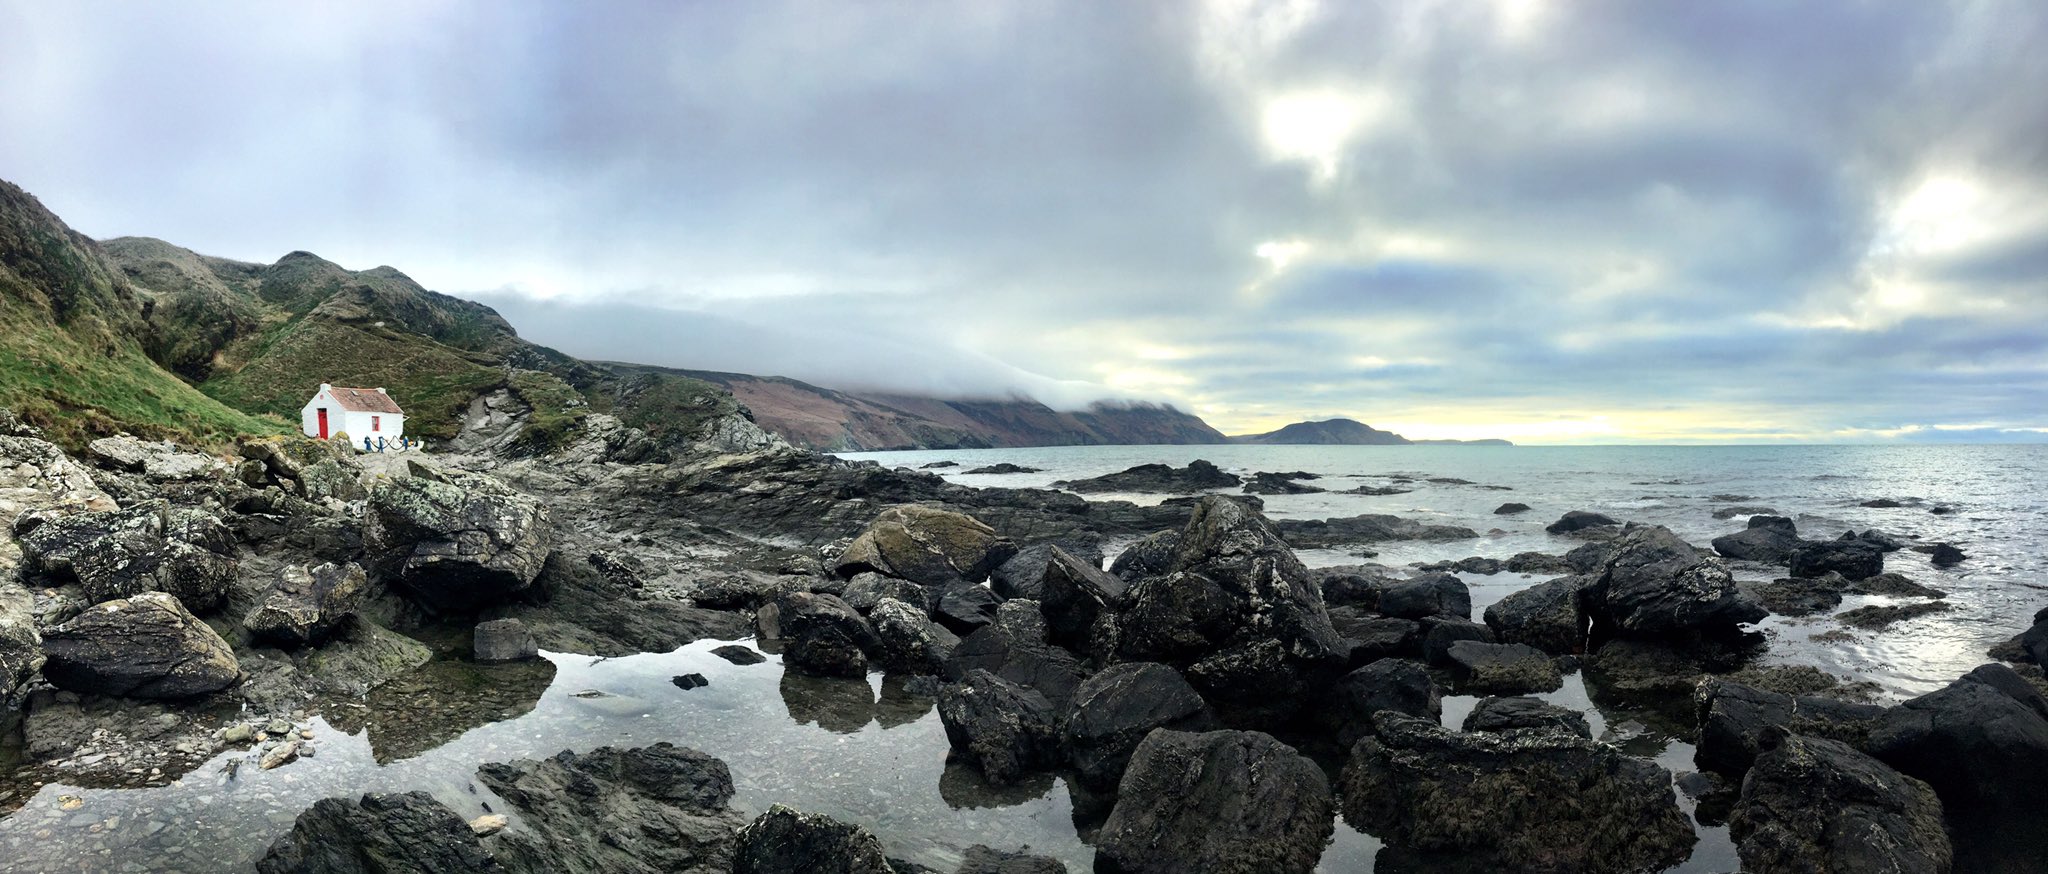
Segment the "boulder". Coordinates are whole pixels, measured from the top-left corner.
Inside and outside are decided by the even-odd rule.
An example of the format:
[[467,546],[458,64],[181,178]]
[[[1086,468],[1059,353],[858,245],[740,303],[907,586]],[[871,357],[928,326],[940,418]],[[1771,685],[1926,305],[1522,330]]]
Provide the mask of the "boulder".
[[1373,730],[1375,715],[1384,710],[1433,720],[1440,718],[1442,691],[1422,666],[1406,659],[1383,658],[1349,673],[1333,687],[1330,698],[1322,712],[1340,745],[1347,748]]
[[927,614],[938,605],[938,592],[911,582],[872,572],[864,572],[855,575],[846,585],[840,597],[858,612],[867,615],[882,599],[895,599],[909,604]]
[[1472,604],[1468,587],[1458,577],[1442,573],[1428,573],[1412,579],[1393,583],[1381,592],[1378,609],[1381,613],[1399,618],[1422,619],[1437,616],[1446,616],[1465,619],[1471,619]]
[[144,698],[184,698],[218,691],[234,685],[243,675],[230,645],[169,595],[153,592],[98,604],[43,635],[43,647],[47,659],[42,669],[45,678],[60,688],[78,692]]
[[1328,607],[1343,606],[1356,606],[1364,609],[1377,611],[1381,593],[1395,581],[1378,574],[1352,573],[1326,573],[1319,576],[1319,582],[1325,603]]
[[789,593],[777,601],[781,636],[786,642],[784,664],[791,669],[816,676],[841,677],[865,677],[868,667],[867,654],[879,647],[873,631],[864,619],[841,599],[830,595],[805,592]]
[[1288,746],[1261,732],[1217,731],[1198,734],[1158,728],[1139,745],[1120,784],[1117,802],[1096,838],[1097,870],[1114,874],[1175,874],[1194,871],[1234,874],[1304,874],[1314,870],[1334,830],[1332,794],[1322,770]]
[[369,500],[375,525],[372,539],[380,546],[403,588],[422,605],[437,612],[462,612],[501,602],[527,589],[541,572],[552,549],[553,535],[547,509],[537,500],[480,475],[464,475],[444,481],[417,475],[378,483]]
[[1347,666],[1362,666],[1382,658],[1422,658],[1423,625],[1416,621],[1391,617],[1363,616],[1353,608],[1333,608],[1330,612],[1331,619],[1343,642],[1351,647],[1347,660]]
[[1686,861],[1697,838],[1673,794],[1668,770],[1569,733],[1523,729],[1500,732],[1452,733],[1431,721],[1394,713],[1379,714],[1375,733],[1355,744],[1340,779],[1344,815],[1352,826],[1379,836],[1391,847],[1459,856],[1475,870],[1497,869],[1550,874],[1660,870]]
[[1545,530],[1552,534],[1569,534],[1595,528],[1614,526],[1621,524],[1616,520],[1600,513],[1574,510],[1566,512],[1556,521],[1547,526]]
[[1571,576],[1551,580],[1510,594],[1485,609],[1483,617],[1499,642],[1526,644],[1557,655],[1583,653],[1586,643],[1587,618],[1581,606],[1581,592],[1590,582],[1584,577]]
[[1129,583],[1054,547],[1045,565],[1039,588],[1041,592],[1040,605],[1052,642],[1076,650],[1092,652],[1102,648],[1094,645],[1099,623],[1113,620],[1115,612],[1122,607]]
[[142,474],[150,482],[181,482],[202,479],[227,471],[227,465],[213,456],[185,451],[166,441],[146,441],[124,434],[90,441],[87,448],[88,454],[103,466],[110,469]]
[[1499,732],[1522,729],[1562,732],[1590,740],[1592,736],[1590,725],[1583,713],[1554,705],[1534,697],[1492,697],[1481,700],[1467,716],[1462,725],[1463,730]]
[[1948,543],[1936,543],[1929,553],[1931,564],[1940,567],[1949,567],[1960,563],[1967,558],[1966,554],[1960,549]]
[[1728,570],[1715,559],[1703,559],[1694,548],[1660,525],[1634,527],[1615,542],[1615,548],[1597,582],[1586,590],[1588,605],[1620,633],[1632,635],[1707,634],[1733,634],[1741,624],[1758,622],[1768,614],[1761,605],[1739,590]]
[[325,563],[309,569],[302,564],[285,567],[279,581],[264,598],[242,621],[254,638],[287,648],[294,648],[322,642],[357,608],[367,586],[367,575],[359,565]]
[[963,638],[944,665],[943,676],[956,683],[976,669],[982,669],[1011,682],[1039,691],[1062,713],[1069,706],[1084,675],[1080,660],[1071,653],[1049,642],[1045,622],[1036,602],[1014,599],[1003,604],[994,623]]
[[1170,571],[1178,550],[1181,533],[1179,528],[1155,533],[1133,543],[1117,556],[1110,566],[1110,572],[1122,579],[1132,582],[1145,577],[1165,574]]
[[959,640],[951,632],[932,622],[922,610],[895,598],[882,598],[869,612],[867,617],[877,643],[876,660],[887,670],[915,674],[937,674]]
[[1421,624],[1425,628],[1422,644],[1422,656],[1425,663],[1434,666],[1444,666],[1450,664],[1449,651],[1452,645],[1461,641],[1492,643],[1497,642],[1494,632],[1486,625],[1455,617],[1437,617]]
[[1236,488],[1242,483],[1237,476],[1221,471],[1215,464],[1197,458],[1185,468],[1174,468],[1165,464],[1144,464],[1119,472],[1086,479],[1054,482],[1053,486],[1080,493],[1122,492],[1131,493],[1193,494],[1213,489]]
[[1328,490],[1319,487],[1304,485],[1297,481],[1300,478],[1288,473],[1259,472],[1252,475],[1251,479],[1245,481],[1242,490],[1245,494],[1272,495],[1287,495],[1320,493]]
[[1525,504],[1516,502],[1504,503],[1493,510],[1493,514],[1498,515],[1510,515],[1517,514],[1529,511],[1532,508]]
[[942,625],[956,634],[970,634],[994,621],[1002,600],[988,587],[978,584],[959,584],[941,591],[932,615]]
[[1781,578],[1767,584],[1756,584],[1745,587],[1748,593],[1773,614],[1785,616],[1803,616],[1832,610],[1841,603],[1842,596],[1853,585],[1836,573],[1829,573],[1817,578]]
[[1746,528],[1740,532],[1716,538],[1710,543],[1717,553],[1727,558],[1773,564],[1787,564],[1794,552],[1804,544],[1797,534],[1795,523],[1789,518],[1771,515],[1756,515],[1749,518]]
[[1694,758],[1697,767],[1736,779],[1747,772],[1772,736],[1790,733],[1845,742],[1859,747],[1866,744],[1870,732],[1885,714],[1885,708],[1808,695],[1795,696],[1753,688],[1730,680],[1710,678],[1700,683],[1695,697],[1700,731]]
[[395,794],[365,794],[355,804],[341,798],[322,799],[298,816],[289,832],[274,843],[256,864],[257,874],[443,874],[447,872],[505,872],[461,817],[425,792]]
[[1841,874],[1884,871],[1899,874],[1948,874],[1954,861],[1940,802],[1930,787],[1840,742],[1790,735],[1759,757],[1746,780],[1728,823],[1746,871],[1761,874]]
[[965,761],[979,768],[989,785],[1008,786],[1029,772],[1044,769],[1057,760],[1058,720],[1051,703],[1038,692],[1003,679],[978,668],[941,692],[936,706],[953,750]]
[[819,814],[806,814],[776,803],[769,810],[738,831],[731,874],[895,874],[878,839],[863,828]]
[[1099,541],[1068,540],[1060,542],[1040,542],[1023,547],[1011,558],[995,569],[990,576],[990,586],[1002,599],[1024,598],[1034,600],[1041,600],[1041,581],[1053,550],[1058,549],[1093,568],[1101,569],[1103,556]]
[[0,580],[0,700],[10,700],[43,664],[42,638],[36,621],[34,598],[30,592],[11,580]]
[[1521,644],[1499,644],[1459,640],[1448,649],[1448,660],[1460,690],[1469,693],[1516,694],[1554,691],[1562,687],[1561,672],[1555,662],[1543,651]]
[[531,660],[539,657],[539,647],[534,637],[521,620],[514,618],[505,618],[478,623],[473,629],[472,648],[474,660],[484,663],[496,663]]
[[1859,540],[1835,540],[1805,543],[1792,552],[1789,562],[1791,575],[1795,577],[1818,577],[1834,571],[1852,582],[1884,573],[1884,550],[1879,546]]
[[2002,665],[1986,664],[1940,690],[1904,702],[1886,713],[1872,732],[1867,750],[1890,766],[1933,787],[1944,807],[1954,843],[1956,871],[2000,873],[2038,870],[2041,846],[2048,845],[2048,818],[2042,817],[2038,788],[2048,784],[2048,701],[2020,676]]
[[990,572],[1017,553],[1014,544],[980,521],[960,513],[917,504],[899,504],[882,511],[839,557],[834,567],[836,575],[847,578],[864,571],[872,571],[941,589],[987,580]]
[[1504,566],[1507,571],[1514,573],[1551,576],[1574,573],[1574,567],[1564,556],[1532,551],[1518,552],[1509,558]]
[[1155,728],[1189,731],[1207,730],[1213,720],[1203,699],[1176,670],[1157,663],[1129,662],[1109,667],[1081,682],[1061,724],[1060,739],[1078,779],[1097,791],[1114,791],[1139,743]]
[[565,751],[545,759],[483,764],[476,777],[517,814],[518,826],[494,838],[490,849],[510,871],[538,874],[609,874],[640,871],[725,872],[732,866],[736,832],[747,820],[728,807],[735,787],[725,762],[704,753],[659,742],[648,747],[629,749],[602,747],[581,754]]
[[165,536],[171,512],[163,501],[150,501],[125,510],[75,513],[35,512],[22,515],[14,525],[28,570],[46,574],[60,581],[75,581],[89,602],[97,603],[153,591],[171,593],[192,610],[207,612],[220,606],[236,570],[235,560],[206,547],[233,547],[217,519],[198,523],[189,512],[178,513],[179,533],[199,542]]

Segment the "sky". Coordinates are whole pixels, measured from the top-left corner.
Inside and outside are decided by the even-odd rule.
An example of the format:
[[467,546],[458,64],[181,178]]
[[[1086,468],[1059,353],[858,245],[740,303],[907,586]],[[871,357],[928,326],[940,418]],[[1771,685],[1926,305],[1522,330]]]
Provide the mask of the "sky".
[[2048,3],[2014,2],[1548,2],[1537,0],[1374,2],[540,2],[128,3],[0,0],[0,172],[91,236],[152,235],[207,254],[263,262],[305,249],[355,269],[392,264],[430,288],[491,303],[527,337],[583,357],[790,376],[822,384],[979,397],[1028,396],[1065,408],[1108,397],[1169,401],[1234,434],[1342,415],[1414,437],[1504,437],[1521,442],[2048,441]]

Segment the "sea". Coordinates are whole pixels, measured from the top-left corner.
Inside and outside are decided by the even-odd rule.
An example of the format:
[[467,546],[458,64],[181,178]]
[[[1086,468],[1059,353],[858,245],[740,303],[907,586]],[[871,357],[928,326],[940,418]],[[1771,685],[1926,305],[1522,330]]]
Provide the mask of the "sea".
[[[671,652],[607,658],[548,652],[539,665],[490,666],[438,661],[427,676],[311,718],[317,755],[265,772],[248,752],[230,751],[162,786],[123,788],[52,783],[21,788],[27,801],[0,822],[0,871],[246,871],[306,806],[323,797],[378,791],[428,790],[467,819],[505,806],[473,778],[480,763],[666,741],[710,752],[729,763],[738,790],[735,805],[750,815],[778,802],[860,824],[876,832],[892,855],[950,872],[974,843],[1052,856],[1076,872],[1091,871],[1093,854],[1077,825],[1067,784],[1053,774],[998,789],[946,758],[948,744],[932,701],[896,679],[834,680],[786,675],[772,650],[761,665],[736,666],[709,652],[719,641],[700,641]],[[970,486],[1042,486],[1154,462],[1180,466],[1202,457],[1232,472],[1301,471],[1326,493],[1264,497],[1267,515],[1278,518],[1323,518],[1378,512],[1472,528],[1481,535],[1468,541],[1376,543],[1372,557],[1334,549],[1300,553],[1313,566],[1375,562],[1395,568],[1448,559],[1566,551],[1578,542],[1544,533],[1543,526],[1571,509],[1666,526],[1697,545],[1745,526],[1747,515],[1716,510],[1763,507],[1794,519],[1809,540],[1869,529],[1962,547],[1969,559],[1945,570],[1915,552],[1893,553],[1887,567],[1948,594],[1951,610],[1904,621],[1883,631],[1824,635],[1840,626],[1825,617],[1765,620],[1770,663],[1815,665],[1846,680],[1870,681],[1880,701],[1896,701],[1937,688],[1987,659],[1984,650],[2022,630],[2048,597],[2048,446],[1522,447],[1122,446],[858,453],[846,457],[911,468],[952,460],[934,473]],[[1586,712],[1597,736],[1678,773],[1692,770],[1692,747],[1649,715],[1592,699],[1577,674],[1545,699]],[[1319,871],[1372,872],[1382,844],[1340,822]],[[1719,872],[1740,867],[1725,826],[1702,824],[1693,856],[1674,872]],[[1538,577],[1465,575],[1478,612]],[[1456,728],[1478,699],[1451,695],[1443,721]],[[1029,474],[973,475],[964,470],[1004,462],[1041,469]],[[1411,489],[1384,497],[1335,493],[1359,485]],[[1738,578],[1768,580],[1771,568],[1736,566]],[[710,683],[685,690],[670,680],[692,672]],[[1492,512],[1509,501],[1533,508],[1515,516]],[[1152,503],[1164,495],[1091,495]],[[1850,597],[1841,609],[1888,601]],[[480,689],[467,697],[418,690]],[[1862,506],[1882,498],[1897,507]]]

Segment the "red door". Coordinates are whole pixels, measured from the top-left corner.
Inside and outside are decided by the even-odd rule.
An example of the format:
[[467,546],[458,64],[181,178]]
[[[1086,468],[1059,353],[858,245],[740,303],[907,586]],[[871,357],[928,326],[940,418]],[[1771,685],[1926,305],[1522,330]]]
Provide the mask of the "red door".
[[329,435],[328,412],[326,408],[317,408],[318,424],[318,435],[320,439],[327,439]]

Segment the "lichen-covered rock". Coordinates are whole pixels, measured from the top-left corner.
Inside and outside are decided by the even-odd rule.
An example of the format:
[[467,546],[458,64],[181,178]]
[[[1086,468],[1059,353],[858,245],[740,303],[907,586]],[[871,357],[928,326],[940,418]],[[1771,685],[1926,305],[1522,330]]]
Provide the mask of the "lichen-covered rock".
[[1591,728],[1584,714],[1534,698],[1533,697],[1490,697],[1479,702],[1467,716],[1462,725],[1463,730],[1500,732],[1516,729],[1559,731],[1591,740]]
[[1555,691],[1562,686],[1561,673],[1555,662],[1545,653],[1527,645],[1460,641],[1450,646],[1447,659],[1461,691],[1494,694],[1517,694]]
[[254,637],[287,648],[298,647],[320,642],[335,630],[345,618],[357,609],[367,584],[365,572],[359,565],[326,563],[309,569],[302,565],[289,566],[283,572],[280,580],[242,622]]
[[155,482],[171,482],[197,480],[225,472],[228,465],[212,456],[182,450],[170,443],[162,441],[146,441],[125,434],[92,440],[86,450],[96,460],[110,469],[142,474],[146,479]]
[[945,588],[984,581],[991,571],[1016,553],[1014,544],[980,521],[963,514],[916,504],[902,504],[886,509],[843,551],[834,567],[841,578],[870,570],[932,587]]
[[152,501],[119,511],[25,514],[14,523],[27,568],[62,581],[76,581],[81,592],[93,603],[154,591],[169,592],[194,611],[207,612],[222,604],[236,568],[234,560],[207,547],[231,547],[216,518],[202,523],[189,511],[176,514],[177,528],[167,529],[166,521],[173,516],[163,501]]
[[1110,566],[1111,573],[1128,582],[1169,572],[1178,550],[1181,533],[1179,528],[1155,533],[1133,543],[1117,556]]
[[446,476],[438,480],[419,475],[377,484],[370,497],[378,542],[395,565],[399,582],[421,604],[435,611],[461,612],[501,602],[528,588],[540,573],[552,549],[553,534],[546,508],[538,501],[479,475]]
[[44,676],[59,688],[88,693],[147,698],[182,698],[218,691],[239,682],[243,674],[229,644],[169,595],[153,592],[99,604],[44,634]]
[[1003,602],[995,622],[963,638],[950,655],[942,671],[947,680],[959,682],[975,669],[982,669],[1011,682],[1039,691],[1062,713],[1071,704],[1077,688],[1085,674],[1080,661],[1074,654],[1050,642],[1043,617],[1036,602],[1025,600]]
[[536,874],[610,874],[639,871],[722,874],[731,870],[737,831],[747,820],[728,807],[735,788],[725,762],[695,750],[660,743],[626,750],[606,746],[581,754],[565,751],[547,759],[484,764],[476,774],[481,782],[509,805],[518,817],[517,826],[493,839],[490,849],[509,871]]
[[341,798],[324,798],[299,815],[290,831],[274,843],[256,865],[257,874],[445,874],[449,872],[505,872],[484,848],[467,823],[455,812],[422,791],[399,794],[364,794],[356,804]]
[[1702,558],[1697,550],[1660,525],[1631,528],[1616,543],[1599,579],[1586,590],[1587,605],[1622,634],[1645,636],[1676,634],[1731,634],[1742,624],[1760,621],[1768,612],[1739,589],[1728,571],[1718,560]]
[[35,620],[33,594],[10,580],[0,580],[0,700],[10,699],[43,664],[42,638]]
[[1657,765],[1568,733],[1543,730],[1459,733],[1422,719],[1385,711],[1376,718],[1377,732],[1354,745],[1341,779],[1344,816],[1349,824],[1382,837],[1390,846],[1423,852],[1456,854],[1472,864],[1540,874],[1592,874],[1663,869],[1684,861],[1697,840],[1690,823],[1673,798],[1670,773]]
[[1931,788],[1840,742],[1790,735],[1756,759],[1728,823],[1746,871],[1756,874],[1851,874],[1855,872],[1894,872],[1898,874],[1948,874],[1954,861],[1943,819],[1942,805]]
[[877,641],[877,661],[887,670],[918,674],[937,674],[960,641],[951,632],[932,622],[922,610],[900,600],[884,597],[868,613],[867,618]]
[[803,813],[778,803],[739,831],[732,872],[736,874],[895,874],[877,838],[864,829],[823,815]]
[[1499,642],[1525,644],[1556,654],[1572,654],[1585,651],[1587,620],[1580,603],[1580,592],[1588,582],[1585,578],[1573,576],[1554,579],[1510,594],[1484,610],[1484,622],[1493,629]]
[[1041,693],[1003,679],[978,668],[958,682],[945,687],[936,705],[953,751],[980,770],[989,784],[996,786],[1010,785],[1026,773],[1049,766],[1056,760],[1058,718],[1051,704]]
[[1082,782],[1100,791],[1113,791],[1138,745],[1155,728],[1169,728],[1185,731],[1207,730],[1213,721],[1205,702],[1180,674],[1165,664],[1135,662],[1114,665],[1082,681],[1061,725],[1060,737],[1068,759]]
[[1101,624],[1112,619],[1123,604],[1128,587],[1127,582],[1071,555],[1054,546],[1050,551],[1038,587],[1041,593],[1040,606],[1046,620],[1052,642],[1074,649],[1091,652],[1110,645],[1113,641],[1098,641]]
[[832,595],[800,592],[787,595],[777,601],[781,636],[788,643],[783,662],[791,669],[816,676],[863,677],[868,669],[868,653],[877,649],[878,643],[868,622],[842,600]]
[[1884,573],[1884,551],[1882,547],[1862,540],[1835,540],[1805,543],[1793,551],[1789,559],[1790,573],[1795,577],[1818,577],[1834,571],[1852,582]]
[[1199,734],[1160,729],[1151,732],[1135,751],[1118,789],[1118,801],[1097,837],[1097,870],[1119,874],[1178,874],[1195,870],[1215,874],[1304,874],[1314,869],[1334,831],[1334,804],[1327,778],[1314,763],[1269,735],[1253,731],[1214,731]]
[[1700,768],[1736,778],[1745,773],[1765,747],[1768,737],[1787,732],[1863,745],[1886,711],[1883,707],[1845,702],[1823,697],[1804,695],[1796,696],[1758,689],[1725,679],[1710,678],[1700,683],[1695,697],[1700,727],[1694,761]]
[[848,581],[840,597],[856,610],[864,614],[869,613],[882,599],[891,598],[905,602],[927,614],[936,607],[939,592],[908,581],[872,572],[862,572]]

